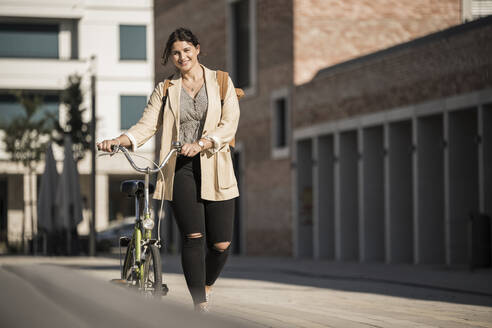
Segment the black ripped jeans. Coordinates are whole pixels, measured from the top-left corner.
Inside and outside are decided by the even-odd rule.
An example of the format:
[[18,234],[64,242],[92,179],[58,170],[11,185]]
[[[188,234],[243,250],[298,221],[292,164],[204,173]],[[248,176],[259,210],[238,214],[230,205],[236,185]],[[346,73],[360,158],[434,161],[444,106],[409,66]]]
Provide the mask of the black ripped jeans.
[[205,284],[211,286],[215,282],[223,268],[227,259],[230,247],[224,250],[220,250],[214,246],[218,242],[231,242],[233,230],[234,210],[234,199],[222,201],[208,201],[200,198],[201,184],[200,158],[198,154],[192,158],[178,155],[175,172],[172,207],[176,221],[182,237],[182,249],[181,256],[183,270],[187,284],[195,304],[205,302]]

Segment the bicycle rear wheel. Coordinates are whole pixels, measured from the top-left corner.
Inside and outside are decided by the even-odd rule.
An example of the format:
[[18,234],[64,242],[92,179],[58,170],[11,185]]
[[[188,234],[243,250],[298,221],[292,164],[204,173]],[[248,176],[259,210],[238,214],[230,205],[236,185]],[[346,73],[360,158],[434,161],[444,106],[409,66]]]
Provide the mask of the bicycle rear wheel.
[[144,290],[152,292],[154,296],[160,296],[163,294],[162,275],[162,269],[160,252],[158,247],[154,245],[150,245],[146,250],[144,267],[144,280],[143,278],[144,286]]

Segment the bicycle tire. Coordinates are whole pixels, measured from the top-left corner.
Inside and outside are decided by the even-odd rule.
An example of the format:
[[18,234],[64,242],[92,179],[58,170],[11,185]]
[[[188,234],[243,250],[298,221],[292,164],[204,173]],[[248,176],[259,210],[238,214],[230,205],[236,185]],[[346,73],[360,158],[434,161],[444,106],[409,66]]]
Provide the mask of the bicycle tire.
[[160,251],[158,247],[154,245],[150,245],[146,250],[144,267],[144,287],[145,289],[149,288],[152,292],[154,296],[162,296],[163,292],[162,277],[162,269]]

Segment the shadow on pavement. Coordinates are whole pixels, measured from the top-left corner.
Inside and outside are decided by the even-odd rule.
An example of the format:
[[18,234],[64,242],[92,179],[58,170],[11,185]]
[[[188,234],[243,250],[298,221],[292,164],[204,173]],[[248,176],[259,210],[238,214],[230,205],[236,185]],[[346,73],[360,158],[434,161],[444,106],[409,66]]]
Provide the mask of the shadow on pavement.
[[[288,258],[284,259],[280,258],[231,257],[220,277],[225,278],[267,281],[282,284],[277,289],[288,289],[292,285],[331,289],[341,291],[368,293],[423,300],[486,306],[492,306],[492,296],[487,281],[492,281],[492,275],[490,269],[476,273],[439,268],[427,269],[412,265],[404,266],[394,266],[382,264],[365,266],[364,264],[354,263],[318,262],[319,267],[307,267],[318,261],[305,261]],[[182,274],[180,257],[175,255],[163,255],[163,273]],[[62,264],[69,267],[86,270],[119,270],[119,265],[88,265]],[[471,289],[467,284],[471,283],[465,279],[476,279]],[[363,271],[366,267],[378,269]],[[480,290],[480,283],[485,284],[484,288]]]

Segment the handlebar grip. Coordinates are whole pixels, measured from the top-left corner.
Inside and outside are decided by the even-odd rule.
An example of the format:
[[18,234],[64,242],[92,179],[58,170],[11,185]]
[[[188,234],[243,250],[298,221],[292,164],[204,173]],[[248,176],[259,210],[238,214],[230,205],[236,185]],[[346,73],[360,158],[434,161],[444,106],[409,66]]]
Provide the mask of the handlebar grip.
[[117,151],[119,146],[117,145],[111,145],[111,151],[113,152]]

